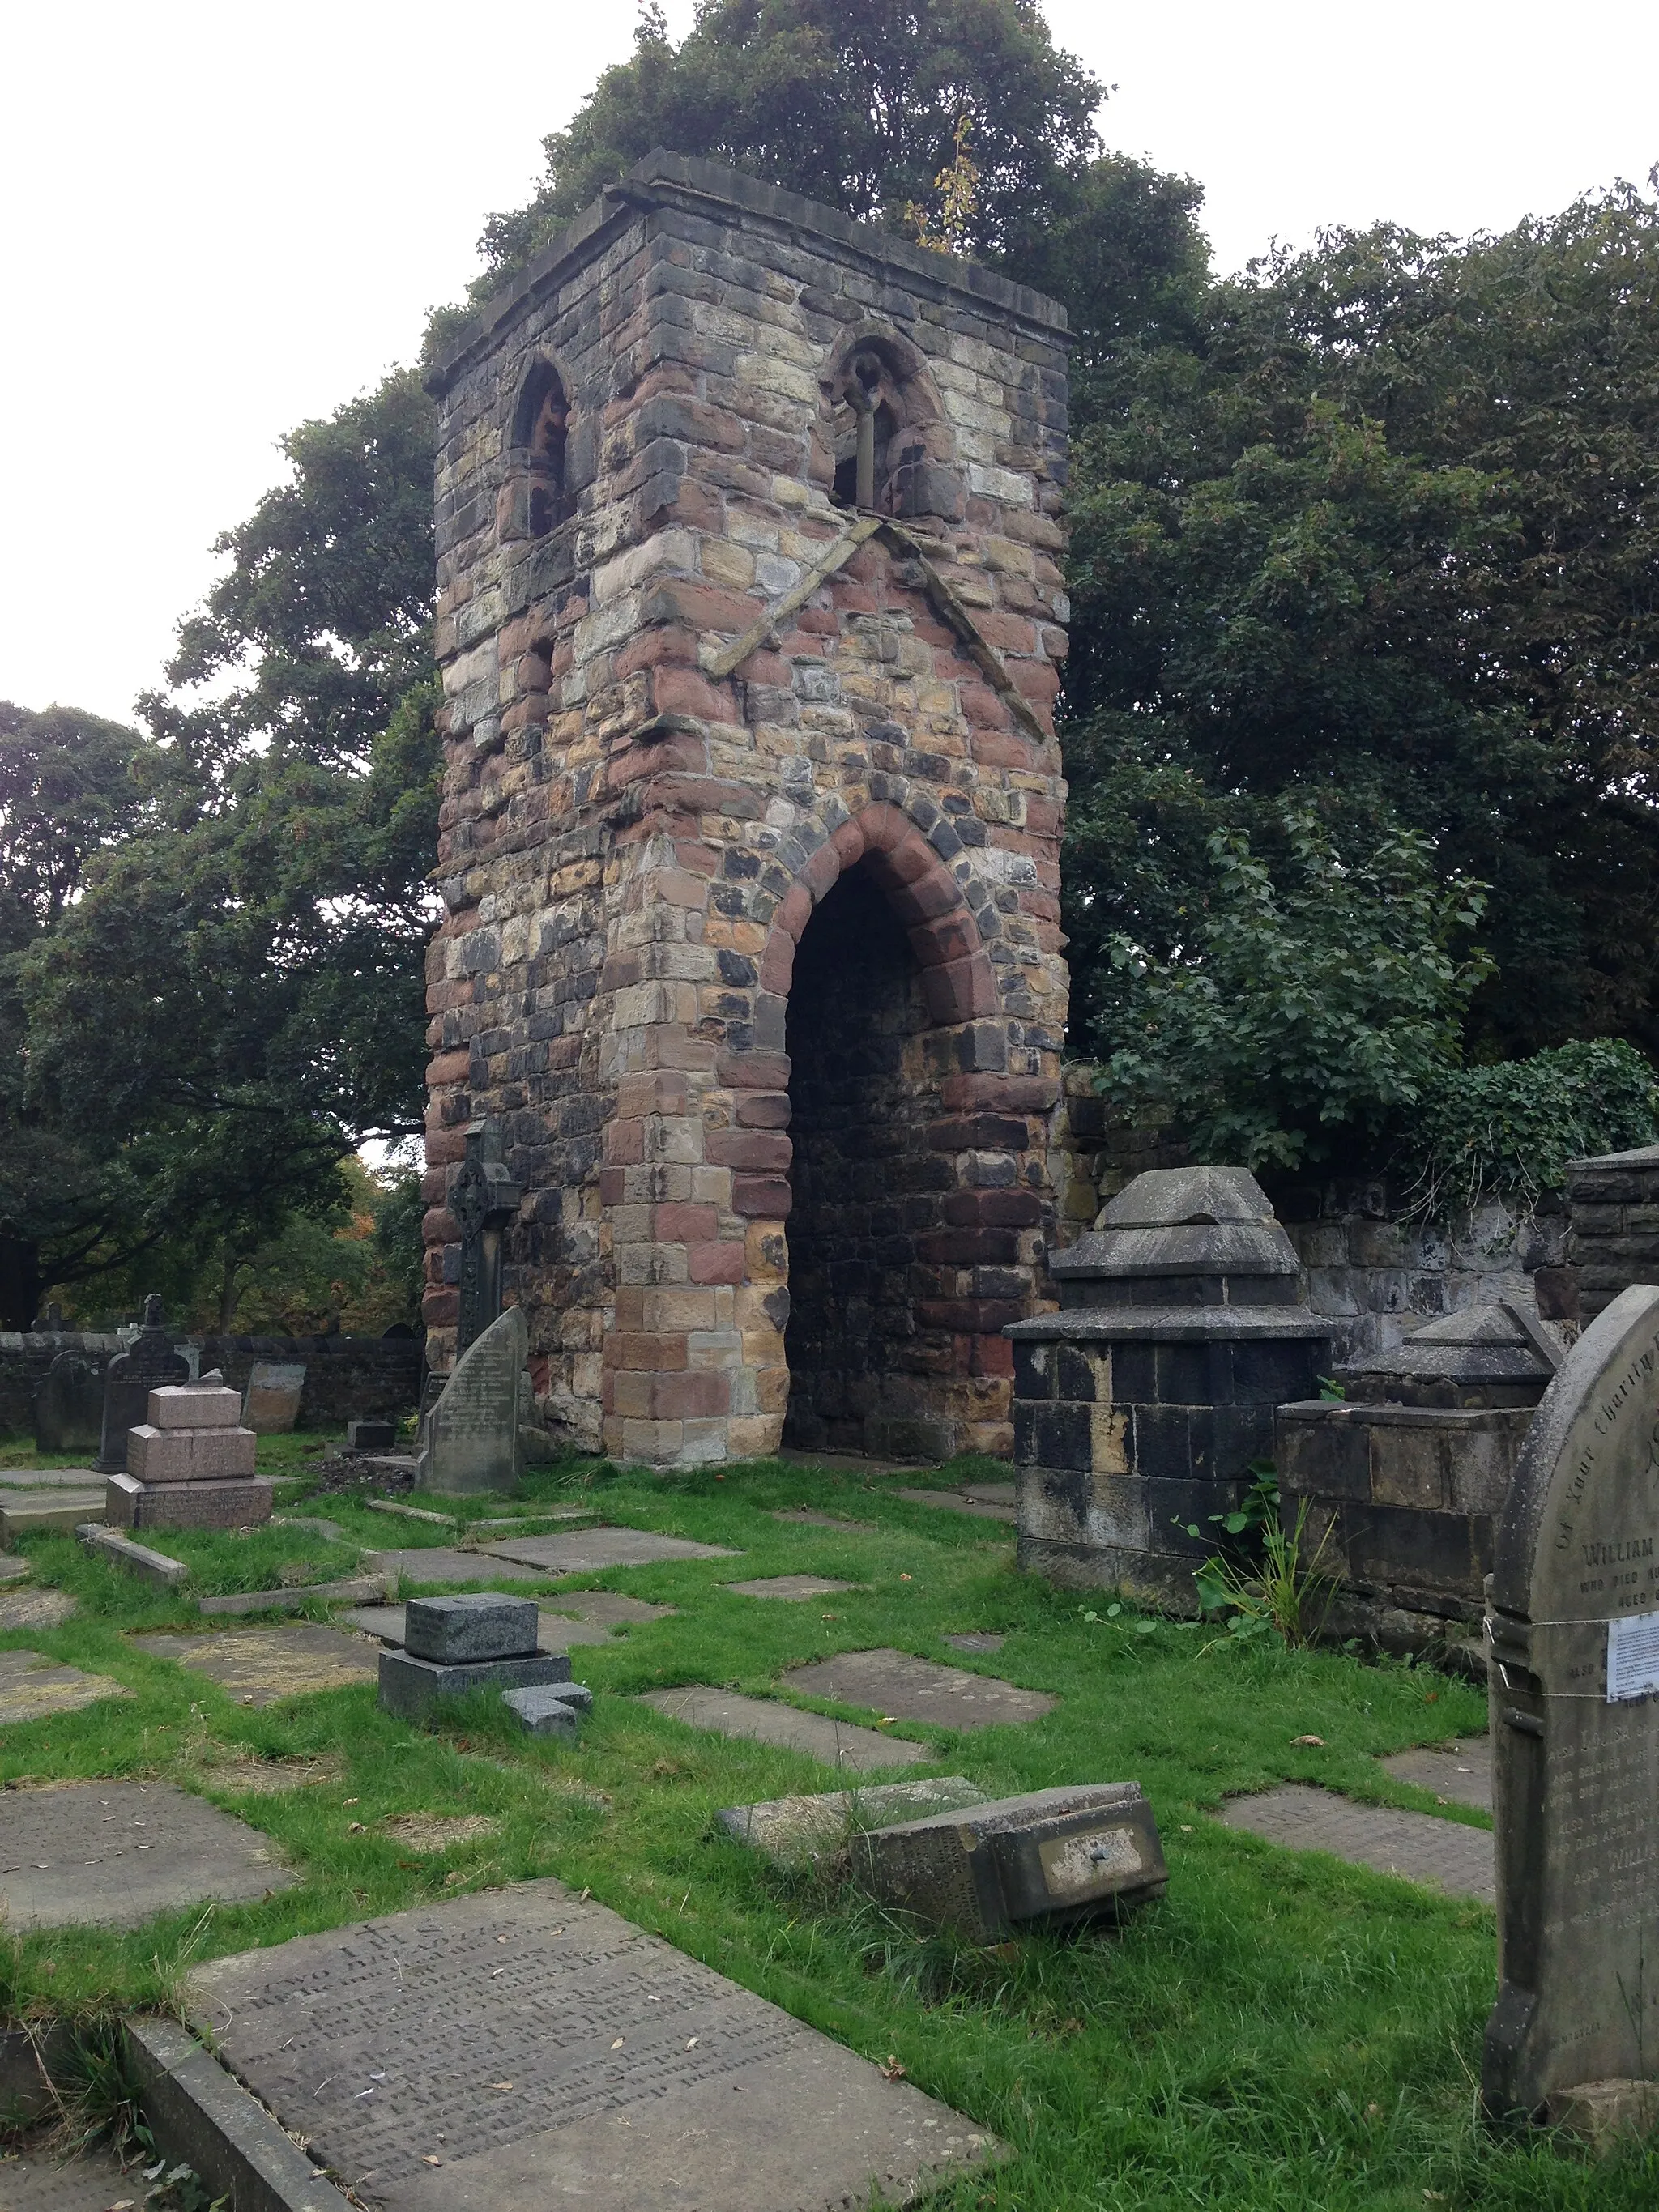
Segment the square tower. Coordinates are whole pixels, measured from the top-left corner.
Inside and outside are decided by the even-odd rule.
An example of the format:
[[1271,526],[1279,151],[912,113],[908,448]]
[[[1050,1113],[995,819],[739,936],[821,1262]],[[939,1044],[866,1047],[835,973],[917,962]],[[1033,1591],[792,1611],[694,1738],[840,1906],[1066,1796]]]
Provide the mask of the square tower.
[[447,913],[430,948],[426,1320],[437,1365],[453,1354],[462,1253],[450,1195],[471,1123],[487,1123],[521,1200],[503,1240],[504,1291],[526,1310],[537,1401],[556,1437],[663,1467],[757,1455],[789,1443],[908,1457],[1010,1449],[1012,1358],[1001,1328],[1048,1303],[1043,1263],[1054,1226],[1050,1147],[1066,1006],[1057,866],[1065,789],[1052,722],[1067,611],[1058,565],[1066,448],[1065,314],[1039,294],[708,162],[656,152],[635,167],[474,321],[430,379],[442,412],[436,501],[446,766],[437,882]]

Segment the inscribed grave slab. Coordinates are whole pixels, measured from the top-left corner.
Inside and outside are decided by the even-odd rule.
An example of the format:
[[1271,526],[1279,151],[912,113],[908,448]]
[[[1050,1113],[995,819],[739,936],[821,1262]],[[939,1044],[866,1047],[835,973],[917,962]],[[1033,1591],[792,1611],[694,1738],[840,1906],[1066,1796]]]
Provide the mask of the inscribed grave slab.
[[1481,1737],[1450,1749],[1419,1747],[1382,1759],[1379,1763],[1393,1777],[1431,1791],[1441,1798],[1491,1811],[1492,1803],[1492,1753],[1489,1741]]
[[253,1899],[290,1885],[295,1877],[278,1864],[267,1838],[240,1821],[169,1784],[118,1784],[107,1780],[0,1793],[0,1907],[14,1929],[78,1923],[132,1925],[164,1909],[204,1901]]
[[125,2173],[115,2160],[105,2152],[83,2153],[61,2164],[27,2152],[13,2159],[0,2154],[0,2202],[9,2212],[103,2212],[123,2199],[137,2203],[133,2191],[146,2186],[136,2173]]
[[[1659,1974],[1645,1972],[1649,1954],[1659,1959],[1659,1855],[1652,1824],[1659,1792],[1659,1287],[1636,1284],[1596,1316],[1554,1376],[1527,1433],[1496,1534],[1487,1622],[1498,1897],[1498,1996],[1486,2029],[1481,2097],[1492,2117],[1533,2112],[1589,2084],[1659,2081]],[[1632,2088],[1625,2100],[1634,2110],[1645,2094]]]
[[449,1547],[363,1551],[361,1562],[366,1571],[396,1572],[403,1581],[415,1584],[496,1583],[506,1581],[526,1582],[557,1571],[506,1564],[494,1549],[489,1553],[469,1552]]
[[871,1708],[884,1715],[961,1729],[1032,1723],[1053,1711],[1060,1700],[1053,1695],[1026,1690],[997,1678],[976,1674],[887,1648],[841,1654],[789,1670],[781,1679],[790,1689],[835,1702]]
[[515,1305],[496,1317],[460,1354],[436,1404],[425,1419],[419,1488],[455,1496],[511,1489],[521,1468],[519,1431],[519,1380],[528,1352],[528,1327],[523,1310]]
[[1287,1784],[1269,1791],[1231,1800],[1219,1816],[1223,1823],[1295,1850],[1316,1850],[1403,1879],[1490,1902],[1495,1898],[1492,1841],[1490,1832],[1425,1814],[1360,1804],[1320,1788]]
[[88,1674],[27,1649],[0,1652],[0,1725],[16,1723],[75,1711],[104,1698],[129,1697],[133,1693],[116,1680]]
[[873,2191],[902,2203],[934,2181],[1001,2154],[987,2132],[608,1911],[547,1880],[414,1911],[209,1964],[191,1978],[191,2012],[236,2074],[377,2212],[544,2212],[550,2204],[579,2201],[591,2212],[774,2212],[864,2203]]
[[56,1628],[74,1616],[77,1609],[76,1600],[65,1593],[52,1589],[13,1591],[0,1596],[0,1632],[31,1628]]
[[738,1739],[753,1740],[805,1753],[833,1766],[868,1772],[924,1761],[933,1755],[927,1746],[791,1707],[777,1701],[753,1698],[704,1686],[694,1685],[644,1694],[638,1701],[689,1725]]
[[837,1580],[827,1579],[806,1574],[779,1576],[720,1585],[732,1594],[768,1600],[795,1601],[846,1593],[860,1586]]
[[679,1559],[742,1557],[742,1553],[732,1549],[628,1528],[603,1527],[492,1544],[486,1548],[489,1558],[523,1563],[551,1576]]
[[376,1654],[362,1638],[319,1624],[301,1623],[278,1627],[217,1633],[141,1635],[131,1638],[134,1647],[153,1656],[177,1661],[188,1670],[221,1685],[234,1698],[261,1707],[282,1697],[317,1692],[375,1680]]

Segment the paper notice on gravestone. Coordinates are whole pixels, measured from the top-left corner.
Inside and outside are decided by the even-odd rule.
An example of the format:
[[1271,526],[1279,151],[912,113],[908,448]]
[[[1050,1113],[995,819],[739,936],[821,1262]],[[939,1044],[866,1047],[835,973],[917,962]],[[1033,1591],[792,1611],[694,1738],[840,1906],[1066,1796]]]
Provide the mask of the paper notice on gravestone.
[[1570,1353],[1543,1399],[1524,1444],[1498,1534],[1488,1624],[1499,1930],[1499,1995],[1486,2031],[1482,2096],[1492,2116],[1547,2113],[1583,2085],[1659,2081],[1659,1287],[1633,1285],[1600,1314]]
[[519,1377],[528,1353],[528,1328],[522,1310],[514,1306],[499,1316],[459,1358],[438,1401],[428,1417],[420,1486],[440,1493],[458,1494],[510,1489],[518,1476]]

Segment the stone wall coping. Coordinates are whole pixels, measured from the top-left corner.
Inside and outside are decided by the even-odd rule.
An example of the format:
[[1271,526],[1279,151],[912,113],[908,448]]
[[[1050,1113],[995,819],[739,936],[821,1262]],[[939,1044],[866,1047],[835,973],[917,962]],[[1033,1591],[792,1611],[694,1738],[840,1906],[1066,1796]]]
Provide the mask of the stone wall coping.
[[1659,1168],[1659,1144],[1626,1151],[1575,1159],[1568,1163],[1569,1176],[1577,1171],[1624,1168]]
[[1471,1427],[1493,1424],[1528,1427],[1535,1409],[1530,1407],[1431,1407],[1408,1406],[1388,1401],[1317,1400],[1283,1402],[1274,1408],[1277,1416],[1309,1425],[1316,1422],[1352,1423],[1374,1427],[1425,1428]]
[[1024,321],[1057,343],[1069,343],[1066,310],[1046,295],[959,257],[918,246],[872,223],[855,221],[833,208],[754,179],[727,165],[655,148],[604,191],[510,283],[477,312],[467,328],[438,356],[425,381],[428,394],[441,399],[462,369],[485,350],[531,298],[579,270],[607,244],[615,228],[638,212],[678,205],[702,213],[708,203],[738,215],[755,215],[881,266],[896,267],[936,295],[954,293]]
[[1304,1308],[1286,1306],[1237,1307],[1233,1306],[1098,1308],[1049,1314],[1005,1326],[1001,1334],[1015,1341],[1258,1339],[1332,1338],[1334,1332],[1330,1318],[1312,1314]]

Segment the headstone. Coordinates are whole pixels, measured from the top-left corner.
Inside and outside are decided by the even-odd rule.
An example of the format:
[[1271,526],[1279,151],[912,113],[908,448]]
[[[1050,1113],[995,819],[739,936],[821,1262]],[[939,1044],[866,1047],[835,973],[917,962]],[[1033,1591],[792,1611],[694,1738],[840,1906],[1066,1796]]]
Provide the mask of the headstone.
[[534,1601],[480,1592],[468,1596],[410,1599],[404,1611],[407,1648],[382,1650],[379,1662],[380,1702],[384,1710],[404,1718],[422,1718],[437,1698],[460,1697],[483,1688],[508,1691],[571,1682],[568,1655],[540,1651],[537,1648],[538,1612]]
[[348,1423],[346,1436],[347,1449],[355,1450],[391,1451],[395,1449],[398,1438],[397,1425],[390,1420],[373,1419],[356,1419]]
[[499,1137],[484,1122],[474,1122],[466,1133],[465,1155],[449,1192],[449,1207],[461,1231],[457,1349],[461,1354],[489,1329],[501,1313],[504,1230],[518,1212],[521,1193],[499,1157]]
[[258,1362],[252,1366],[240,1411],[244,1425],[256,1434],[291,1434],[297,1425],[307,1370],[304,1364]]
[[101,1441],[104,1386],[100,1367],[81,1352],[65,1351],[56,1355],[33,1395],[34,1435],[38,1449],[43,1452],[96,1452]]
[[994,1943],[1032,1923],[1053,1926],[1121,1911],[1162,1895],[1168,1881],[1161,1844],[1150,1807],[1135,1784],[1042,1790],[1023,1796],[941,1813],[862,1834],[853,1844],[854,1863],[865,1882],[881,1900],[951,1928],[974,1942]]
[[190,1977],[188,2006],[228,2066],[324,2166],[385,2212],[482,2212],[580,2204],[586,2212],[639,2212],[671,2204],[731,2212],[817,2212],[872,2203],[910,2203],[934,2183],[1001,2154],[995,2140],[942,2105],[604,1907],[550,1879],[441,1902],[208,1962]]
[[1590,1323],[1548,1387],[1522,1448],[1497,1536],[1488,1616],[1498,1917],[1499,1994],[1486,2031],[1481,2096],[1489,2116],[1563,2116],[1570,2106],[1646,2111],[1659,2078],[1659,1851],[1653,1825],[1659,1798],[1659,1288],[1638,1284],[1626,1290]]
[[144,1320],[127,1350],[112,1357],[105,1370],[100,1444],[94,1467],[98,1474],[114,1474],[126,1470],[129,1431],[145,1420],[149,1393],[155,1388],[188,1381],[188,1364],[175,1348],[163,1324],[161,1302],[155,1293],[145,1300]]
[[426,1419],[419,1487],[453,1495],[510,1490],[519,1477],[519,1377],[528,1352],[528,1328],[523,1311],[515,1306],[501,1314],[459,1357],[439,1400]]
[[94,1781],[7,1794],[3,1850],[0,1850],[0,1910],[12,1931],[77,1923],[134,1925],[164,1910],[212,1900],[255,1900],[290,1885],[295,1878],[276,1862],[266,1837],[172,1784]]
[[257,1439],[252,1429],[238,1425],[240,1401],[234,1390],[213,1383],[166,1385],[151,1389],[147,1403],[148,1419],[133,1426],[127,1441],[126,1471],[106,1478],[106,1518],[117,1528],[233,1528],[264,1523],[270,1519],[275,1484],[255,1475]]
[[36,1334],[61,1333],[64,1327],[60,1304],[54,1301],[48,1304],[43,1311],[30,1322],[28,1333]]

